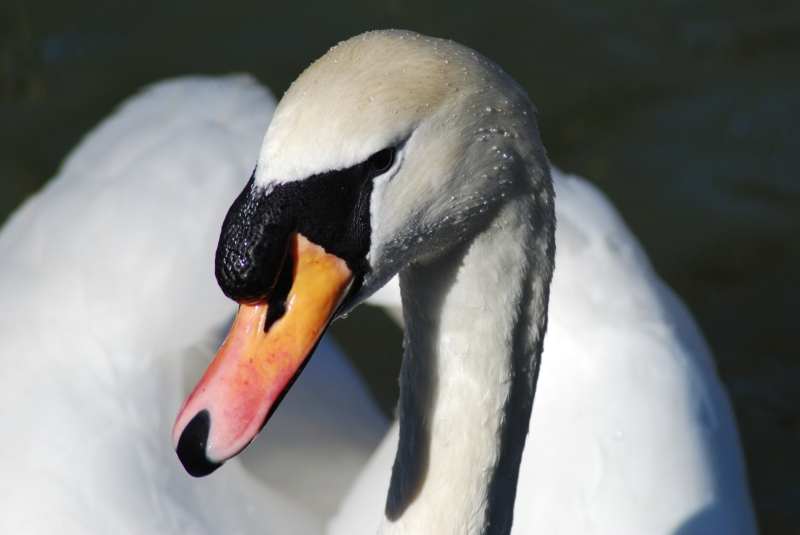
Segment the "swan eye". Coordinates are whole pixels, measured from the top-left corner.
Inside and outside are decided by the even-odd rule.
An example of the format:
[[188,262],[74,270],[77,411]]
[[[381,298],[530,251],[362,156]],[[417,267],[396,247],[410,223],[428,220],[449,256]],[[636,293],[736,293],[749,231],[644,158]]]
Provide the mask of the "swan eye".
[[386,148],[372,155],[368,160],[369,168],[373,175],[378,175],[387,171],[393,163],[395,150],[392,148]]

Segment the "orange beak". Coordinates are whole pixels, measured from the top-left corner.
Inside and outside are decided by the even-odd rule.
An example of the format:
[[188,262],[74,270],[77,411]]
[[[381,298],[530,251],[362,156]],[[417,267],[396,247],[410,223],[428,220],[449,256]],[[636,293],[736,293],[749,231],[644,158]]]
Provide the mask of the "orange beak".
[[307,361],[339,306],[350,289],[354,276],[344,260],[328,253],[299,234],[294,234],[290,240],[289,251],[293,258],[293,282],[286,300],[285,314],[265,329],[269,307],[265,304],[241,305],[229,334],[212,362],[180,410],[173,428],[172,442],[187,471],[195,477],[206,475],[245,448],[257,435]]

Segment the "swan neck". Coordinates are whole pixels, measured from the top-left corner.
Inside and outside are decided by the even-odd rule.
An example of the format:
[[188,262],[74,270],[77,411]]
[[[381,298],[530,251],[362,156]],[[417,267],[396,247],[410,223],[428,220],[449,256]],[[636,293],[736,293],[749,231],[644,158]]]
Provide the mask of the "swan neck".
[[549,218],[536,219],[538,211],[525,199],[507,204],[482,232],[433,261],[413,264],[400,274],[406,332],[399,411],[400,441],[392,476],[382,533],[497,534],[510,532],[519,465],[527,433],[546,322],[546,307],[554,253]]

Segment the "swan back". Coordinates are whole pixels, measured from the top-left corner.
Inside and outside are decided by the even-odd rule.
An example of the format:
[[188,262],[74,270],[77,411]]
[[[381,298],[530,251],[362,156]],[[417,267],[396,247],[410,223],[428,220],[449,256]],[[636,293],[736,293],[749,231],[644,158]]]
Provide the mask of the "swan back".
[[[194,341],[232,308],[219,292],[207,263],[226,203],[235,196],[257,150],[258,131],[266,127],[274,104],[268,95],[247,78],[237,78],[234,89],[230,81],[204,83],[176,82],[152,88],[122,106],[115,116],[94,130],[67,159],[56,177],[44,190],[26,203],[7,224],[0,239],[0,281],[4,303],[11,304],[0,311],[4,323],[91,326],[92,333],[76,332],[74,339],[105,345],[106,354],[119,347],[134,349],[131,364],[142,364],[141,350],[158,352]],[[54,358],[71,355],[63,340],[51,338]],[[135,347],[146,338],[150,348]],[[114,350],[115,362],[120,363],[120,354]],[[182,302],[178,308],[163,303]]]
[[531,435],[521,469],[528,477],[519,489],[515,520],[532,532],[567,532],[752,534],[757,533],[734,415],[707,346],[687,309],[654,272],[644,252],[609,201],[594,187],[579,178],[555,173],[558,218],[556,271],[551,289],[550,319],[538,389],[531,421]]

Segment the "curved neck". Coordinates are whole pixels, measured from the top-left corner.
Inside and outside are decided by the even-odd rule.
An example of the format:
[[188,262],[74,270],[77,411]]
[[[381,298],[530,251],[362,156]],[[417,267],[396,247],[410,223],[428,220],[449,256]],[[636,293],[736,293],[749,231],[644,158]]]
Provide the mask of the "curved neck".
[[479,235],[432,261],[415,263],[400,273],[406,331],[399,411],[400,437],[381,533],[502,534],[510,532],[519,466],[527,433],[546,322],[546,310],[554,256],[552,204],[545,194],[537,204],[532,195],[507,203]]

